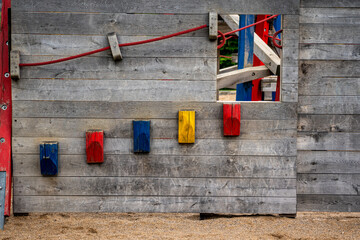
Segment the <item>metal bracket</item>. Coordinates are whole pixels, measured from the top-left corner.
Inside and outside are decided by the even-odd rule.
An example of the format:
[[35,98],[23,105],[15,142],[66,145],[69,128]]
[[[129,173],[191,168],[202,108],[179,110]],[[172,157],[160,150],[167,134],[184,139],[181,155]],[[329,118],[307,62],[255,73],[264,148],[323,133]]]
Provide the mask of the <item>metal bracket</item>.
[[1,171],[0,174],[0,230],[4,230],[4,217],[5,203],[5,199],[6,181],[6,173],[5,171]]
[[117,37],[115,32],[111,32],[113,33],[108,33],[108,35],[107,35],[110,47],[114,61],[118,61],[122,60],[122,56],[119,45]]

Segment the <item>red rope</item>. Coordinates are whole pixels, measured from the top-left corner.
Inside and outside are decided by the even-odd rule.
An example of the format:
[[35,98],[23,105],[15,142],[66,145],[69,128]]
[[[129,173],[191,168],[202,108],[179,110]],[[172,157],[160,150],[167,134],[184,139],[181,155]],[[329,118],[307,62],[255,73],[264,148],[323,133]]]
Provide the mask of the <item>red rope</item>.
[[[42,62],[34,63],[20,63],[19,65],[20,67],[29,66],[36,66],[45,65],[62,62],[82,57],[101,52],[110,49],[110,46],[84,53],[72,56],[59,59],[55,60]],[[119,47],[131,46],[148,43],[158,41],[169,38],[181,35],[199,30],[208,27],[208,25],[203,25],[198,27],[190,29],[164,36],[146,40],[140,41],[121,44],[119,44]]]
[[226,38],[224,34],[220,31],[217,32],[220,34],[220,35],[222,39],[221,43],[219,43],[221,44],[217,46],[217,49],[219,49],[223,47],[226,42]]
[[[265,36],[270,37],[268,38],[273,38],[273,36],[265,34]],[[277,41],[281,41],[281,39],[277,38],[276,39]]]
[[277,31],[273,36],[272,41],[275,47],[276,47],[280,49],[282,49],[282,46],[276,43],[277,38],[276,38],[278,34],[279,34],[284,30],[281,29]]
[[219,55],[220,57],[225,58],[232,59],[232,57],[223,55]]

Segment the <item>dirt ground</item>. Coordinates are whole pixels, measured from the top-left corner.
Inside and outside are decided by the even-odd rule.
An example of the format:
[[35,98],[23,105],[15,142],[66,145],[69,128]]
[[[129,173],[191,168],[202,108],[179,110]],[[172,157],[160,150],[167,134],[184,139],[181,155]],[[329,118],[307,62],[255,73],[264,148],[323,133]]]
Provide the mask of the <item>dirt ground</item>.
[[297,218],[293,219],[273,215],[267,216],[221,215],[215,215],[207,219],[200,221],[199,214],[153,214],[131,213],[68,213],[50,214],[38,213],[27,216],[8,217],[6,221],[5,230],[0,235],[0,240],[25,239],[360,239],[360,213],[298,213]]

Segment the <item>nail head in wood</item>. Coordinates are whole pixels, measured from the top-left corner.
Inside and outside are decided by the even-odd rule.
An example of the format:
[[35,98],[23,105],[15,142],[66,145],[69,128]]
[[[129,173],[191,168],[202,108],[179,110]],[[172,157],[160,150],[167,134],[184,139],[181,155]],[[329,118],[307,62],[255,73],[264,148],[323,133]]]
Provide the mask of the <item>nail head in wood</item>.
[[117,37],[115,32],[111,32],[113,33],[108,33],[108,35],[107,35],[110,47],[114,61],[118,61],[122,60],[122,56],[119,45]]
[[209,12],[209,39],[212,40],[217,40],[218,32],[218,16],[217,12]]
[[19,68],[20,60],[20,51],[16,50],[12,50],[10,53],[10,75],[13,80],[17,80],[20,79],[20,66]]

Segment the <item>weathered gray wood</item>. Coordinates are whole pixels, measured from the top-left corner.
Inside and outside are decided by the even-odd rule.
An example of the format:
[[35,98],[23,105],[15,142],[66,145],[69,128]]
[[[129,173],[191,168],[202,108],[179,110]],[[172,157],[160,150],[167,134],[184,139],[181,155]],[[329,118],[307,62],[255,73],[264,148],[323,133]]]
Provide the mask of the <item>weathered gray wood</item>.
[[[291,15],[286,14],[282,15],[283,20],[282,25],[282,29],[299,29],[299,15]],[[303,9],[300,9],[301,15]]]
[[113,58],[115,61],[122,60],[122,55],[119,47],[119,43],[115,32],[114,32],[107,34],[107,36],[109,43],[110,48]]
[[[170,34],[200,26],[208,23],[208,14],[202,14],[198,15],[194,14],[189,15],[141,14],[111,13],[113,14],[99,13],[85,13],[53,12],[49,13],[43,12],[17,12],[13,10],[14,18],[12,18],[12,33],[17,34],[21,33],[32,34],[54,34],[77,35],[98,35],[105,36],[110,32],[115,32],[125,36],[137,35],[138,36],[157,36]],[[206,28],[182,36],[199,36],[208,37],[208,29]]]
[[[126,60],[115,63],[111,57],[83,57],[78,59],[50,65],[31,67],[21,67],[21,74],[22,78],[49,78],[72,79],[86,79],[90,80],[95,79],[111,80],[115,79],[140,80],[150,80],[148,79],[159,80],[163,79],[179,80],[183,79],[190,80],[204,80],[208,81],[211,80],[215,81],[216,77],[216,73],[217,59],[215,58],[126,58]],[[57,57],[35,57],[25,56],[21,58],[24,63],[31,62],[45,61],[59,58]]]
[[305,80],[307,78],[316,79],[325,77],[329,78],[330,77],[341,77],[339,78],[352,77],[357,78],[360,74],[360,65],[358,61],[336,61],[332,60],[322,61],[306,60],[308,61],[302,60],[304,61],[299,61],[299,76],[300,82]]
[[205,101],[215,101],[216,95],[216,85],[215,81],[188,81],[178,80],[172,81],[168,80],[164,81],[156,80],[62,80],[58,79],[54,80],[48,79],[22,79],[22,81],[15,82],[12,86],[13,99],[18,100],[49,100],[72,101],[88,101],[92,102],[97,101],[115,102],[126,101]]
[[[221,140],[217,139],[197,139],[194,145],[179,145],[176,139],[153,139],[151,142],[151,151],[150,155],[209,155],[223,155],[225,154],[230,156],[234,155],[265,156],[296,156],[296,139],[292,138],[283,138],[285,139],[271,140],[231,140],[225,139]],[[59,141],[59,154],[71,155],[74,154],[85,154],[85,138],[33,138],[15,137],[12,139],[13,147],[13,153],[24,153],[28,154],[35,153],[39,153],[39,144],[44,141]],[[105,138],[104,143],[104,154],[131,154],[133,151],[133,139],[115,138]]]
[[217,89],[226,88],[236,88],[236,84],[247,82],[253,80],[271,75],[271,73],[269,69],[265,66],[260,66],[256,67],[250,67],[233,71],[225,73],[219,74],[217,76]]
[[[95,165],[90,165],[86,163],[86,155],[61,155],[61,164],[59,164],[59,169],[58,176],[61,177],[77,176],[90,177],[102,176],[113,177],[119,176],[130,177],[136,176],[141,177],[171,177],[175,178],[182,177],[203,177],[214,178],[221,177],[244,178],[271,178],[275,179],[292,178],[296,178],[295,161],[297,157],[274,157],[252,156],[172,156],[168,155],[160,156],[137,155],[132,154],[128,155],[105,155],[104,163]],[[16,177],[21,176],[41,176],[39,158],[37,154],[14,154],[13,159],[13,175]]]
[[305,114],[360,114],[360,96],[299,96],[299,104],[298,113]]
[[185,197],[187,196],[179,197],[122,197],[72,196],[16,196],[14,199],[14,213],[33,212],[167,212],[220,213],[296,213],[296,198],[272,197]]
[[217,12],[212,11],[210,12],[209,13],[209,28],[208,26],[209,32],[209,39],[212,40],[217,40],[218,32],[218,16]]
[[299,70],[298,66],[287,67],[283,66],[281,69],[281,81],[283,84],[288,83],[297,84],[298,82],[298,78]]
[[[226,15],[228,14],[223,14],[221,15],[220,15],[223,19],[230,29],[230,31],[234,30],[239,28],[239,16],[238,14]],[[239,32],[235,32],[237,33],[233,33],[236,34],[238,37]]]
[[360,7],[360,3],[358,1],[350,0],[339,0],[335,1],[319,0],[302,0],[300,6],[306,8],[326,8],[333,7],[331,8],[350,7]]
[[[85,132],[90,129],[103,129],[107,138],[132,138],[132,119],[83,119],[49,118],[13,118],[12,131],[14,137],[59,137],[63,138],[70,137],[85,137]],[[296,138],[297,133],[296,126],[297,120],[241,120],[241,135],[235,139],[264,139],[279,139],[287,137]],[[153,139],[161,138],[166,139],[177,139],[178,118],[172,119],[151,119],[150,137]],[[211,120],[203,119],[197,119],[195,129],[197,139],[208,138],[212,138],[223,139],[223,119],[215,119]]]
[[250,13],[255,14],[297,14],[299,11],[299,0],[275,0],[271,1],[263,0],[244,0],[240,1],[236,0],[221,0],[203,1],[183,0],[180,5],[178,0],[154,0],[156,1],[139,0],[127,2],[97,0],[86,1],[86,3],[81,2],[65,0],[60,3],[55,0],[44,0],[40,1],[32,0],[16,0],[12,5],[12,9],[19,11],[62,11],[85,12],[95,12],[99,13],[108,12],[115,13],[119,12],[130,13],[200,13],[206,14],[210,11],[216,11],[220,14],[226,13],[229,14],[246,14]]
[[284,102],[298,102],[298,85],[297,83],[293,84],[287,84],[283,83],[282,85],[281,83],[281,101]]
[[338,25],[330,23],[319,24],[303,23],[300,26],[300,43],[307,44],[328,44],[333,43],[360,44],[359,36],[360,38],[360,26],[355,24],[348,25],[340,24]]
[[239,66],[235,65],[230,67],[220,69],[219,72],[219,74],[221,74],[233,71],[238,69],[238,67]]
[[360,95],[360,78],[353,78],[343,77],[345,78],[337,77],[310,78],[303,77],[299,84],[299,95],[311,95],[334,96],[356,96]]
[[283,41],[283,46],[281,54],[281,63],[283,66],[284,67],[298,67],[299,49],[299,44],[298,40],[290,40],[286,41],[287,40]]
[[[91,103],[83,102],[38,101],[13,101],[13,118],[19,117],[58,118],[88,118],[109,119],[113,118],[134,119],[148,119],[161,118],[166,119],[170,118],[173,119],[177,117],[178,111],[187,109],[196,111],[196,119],[222,119],[222,103],[218,103],[174,102],[158,102],[154,103],[148,102],[122,102],[118,103],[96,102]],[[269,103],[247,102],[241,104],[241,114],[242,120],[292,120],[297,118],[296,110],[297,104],[291,103]]]
[[319,151],[298,151],[297,162],[297,172],[300,173],[345,173],[343,174],[360,173],[360,152],[349,152]]
[[344,195],[359,195],[360,189],[360,174],[298,174],[297,179],[297,194],[321,194]]
[[334,132],[336,133],[330,132],[322,132],[306,133],[302,132],[298,134],[297,142],[297,146],[298,150],[339,150],[356,151],[360,149],[360,133],[350,133]]
[[[109,44],[105,36],[81,35],[57,35],[35,34],[12,34],[12,48],[20,50],[22,56],[29,55],[34,55],[67,56],[86,52],[105,47]],[[122,47],[121,52],[124,57],[202,57],[217,57],[216,50],[217,43],[208,41],[206,37],[176,37],[157,42],[150,43],[141,45]],[[125,43],[141,41],[153,38],[153,36],[125,36],[118,34],[117,37],[121,43]],[[91,56],[111,56],[110,51],[104,51]]]
[[335,195],[297,195],[297,211],[301,211],[332,212],[360,212],[360,196]]
[[[254,34],[254,54],[264,63],[267,68],[269,68],[272,73],[276,75],[281,73],[280,72],[280,67],[281,61],[279,57],[277,55],[260,37],[255,33]],[[296,59],[297,61],[297,56]]]
[[298,131],[301,132],[360,132],[360,115],[299,115],[298,120]]
[[[358,44],[353,45],[345,44],[300,44],[300,48],[299,59],[304,60],[360,60],[360,45]],[[359,31],[360,33],[360,28]]]
[[19,50],[12,50],[10,53],[10,75],[13,80],[17,80],[20,79],[20,66],[19,68],[20,60],[20,54]]
[[[350,8],[345,8],[300,8],[300,21],[302,24],[306,23],[327,24],[322,27],[329,28],[333,27],[333,28],[338,30],[340,26],[338,25],[349,27],[345,25],[355,24],[354,25],[355,28],[357,24],[360,24],[360,18],[358,9]],[[307,27],[305,28],[310,27],[307,25],[303,25]],[[338,37],[337,35],[333,37]],[[343,39],[346,40],[348,39]]]
[[225,196],[226,197],[296,197],[296,179],[282,179],[244,178],[240,179],[228,178],[176,178],[112,177],[51,177],[47,178],[41,177],[16,177],[14,180],[14,196],[91,196],[95,195],[100,196],[187,196],[200,197],[204,196],[215,197]]

